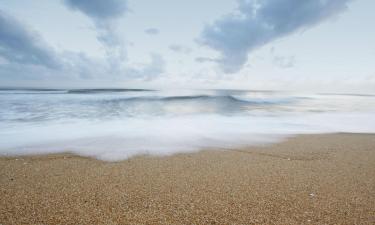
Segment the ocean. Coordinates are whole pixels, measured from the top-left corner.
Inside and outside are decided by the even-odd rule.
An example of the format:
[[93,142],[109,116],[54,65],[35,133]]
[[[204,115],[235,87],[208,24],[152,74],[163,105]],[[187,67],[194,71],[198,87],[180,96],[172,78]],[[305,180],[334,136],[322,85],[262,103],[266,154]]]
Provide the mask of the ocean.
[[168,155],[178,153],[199,151],[203,149],[226,150],[251,146],[261,146],[275,143],[296,135],[345,132],[350,133],[375,133],[375,95],[307,93],[272,91],[226,90],[156,90],[134,89],[0,89],[0,155],[5,156],[58,153],[67,152],[109,161],[123,160],[136,155]]

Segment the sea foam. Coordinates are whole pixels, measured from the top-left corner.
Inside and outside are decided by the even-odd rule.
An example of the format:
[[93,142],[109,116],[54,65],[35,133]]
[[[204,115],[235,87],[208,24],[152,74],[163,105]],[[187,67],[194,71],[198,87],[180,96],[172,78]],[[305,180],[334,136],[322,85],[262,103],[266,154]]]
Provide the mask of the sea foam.
[[[282,93],[232,93],[222,92],[198,93],[192,96],[146,91],[139,93],[133,91],[124,93],[119,91],[102,94],[95,92],[59,92],[52,95],[50,89],[48,94],[12,94],[0,95],[0,155],[23,155],[68,152],[109,161],[123,160],[136,155],[166,155],[210,149],[216,150],[240,148],[250,146],[271,144],[299,134],[311,134],[345,132],[354,133],[375,133],[375,124],[372,97],[356,96],[319,96],[293,95]],[[136,98],[129,102],[128,98]]]

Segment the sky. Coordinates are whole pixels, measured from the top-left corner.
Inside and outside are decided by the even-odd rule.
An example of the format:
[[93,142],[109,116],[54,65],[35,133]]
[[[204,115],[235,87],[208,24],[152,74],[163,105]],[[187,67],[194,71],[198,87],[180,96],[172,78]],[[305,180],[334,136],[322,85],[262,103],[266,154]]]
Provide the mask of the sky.
[[375,13],[375,0],[224,0],[186,1],[164,0],[154,1],[136,0],[0,0],[0,87],[96,88],[214,88],[340,92],[350,92],[371,93],[375,92]]

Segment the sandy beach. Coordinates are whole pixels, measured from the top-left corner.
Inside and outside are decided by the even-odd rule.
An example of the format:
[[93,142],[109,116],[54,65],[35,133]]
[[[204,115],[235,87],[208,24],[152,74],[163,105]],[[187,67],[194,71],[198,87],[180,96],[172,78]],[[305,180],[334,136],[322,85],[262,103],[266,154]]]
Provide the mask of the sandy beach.
[[207,150],[196,153],[180,154],[162,157],[140,156],[119,162],[106,162],[67,154],[23,157],[0,158],[0,224],[189,224],[375,224],[375,134],[330,134],[328,135],[303,135],[272,146],[246,148],[239,150]]

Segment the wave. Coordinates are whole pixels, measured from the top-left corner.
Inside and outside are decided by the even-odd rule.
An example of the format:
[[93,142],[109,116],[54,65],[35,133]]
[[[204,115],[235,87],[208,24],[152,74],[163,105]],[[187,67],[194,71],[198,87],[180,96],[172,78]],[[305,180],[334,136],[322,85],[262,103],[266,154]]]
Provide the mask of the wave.
[[168,96],[164,97],[158,96],[145,96],[133,97],[113,99],[107,100],[113,102],[137,102],[135,101],[144,102],[188,102],[186,101],[203,102],[232,103],[265,105],[278,104],[286,104],[294,102],[300,98],[289,97],[285,98],[251,98],[228,95],[217,96],[209,95],[192,95],[190,96]]
[[67,90],[59,89],[0,89],[0,95],[16,95],[20,94],[20,95],[24,94],[25,95],[44,94],[63,94],[67,93]]
[[67,91],[67,93],[72,94],[90,94],[105,93],[109,93],[130,92],[140,92],[153,91],[155,90],[147,89],[71,89]]
[[4,88],[0,89],[0,94],[90,94],[111,93],[118,93],[125,92],[123,93],[130,92],[141,92],[152,91],[154,90],[144,89],[17,89]]
[[370,98],[325,96],[275,92],[271,93],[244,91],[218,90],[180,90],[154,91],[142,89],[8,89],[0,91],[0,154],[12,155],[63,152],[71,152],[106,160],[119,160],[141,154],[152,154],[159,155],[213,148],[236,148],[250,145],[272,143],[291,135],[309,133],[346,132],[375,133],[375,102]]
[[374,114],[362,114],[324,113],[322,114],[294,114],[286,116],[257,116],[237,116],[203,115],[176,117],[128,118],[119,120],[93,121],[83,120],[52,122],[45,124],[41,123],[35,124],[23,124],[4,126],[0,126],[0,155],[20,155],[71,152],[84,156],[91,156],[102,160],[115,161],[126,159],[133,156],[142,154],[161,155],[198,151],[202,149],[227,149],[258,145],[271,144],[293,135],[307,134],[347,132],[356,133],[375,133],[375,123],[372,119]]
[[375,94],[362,94],[346,93],[319,93],[319,95],[326,96],[346,96],[361,97],[375,97]]

